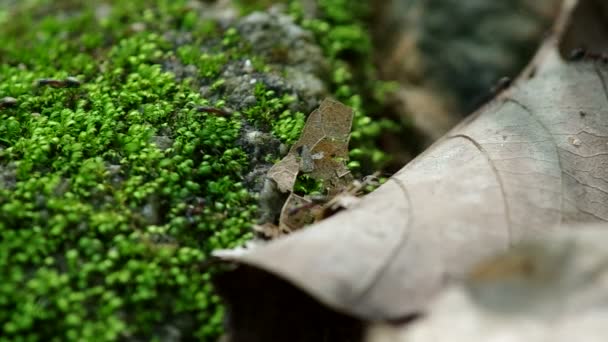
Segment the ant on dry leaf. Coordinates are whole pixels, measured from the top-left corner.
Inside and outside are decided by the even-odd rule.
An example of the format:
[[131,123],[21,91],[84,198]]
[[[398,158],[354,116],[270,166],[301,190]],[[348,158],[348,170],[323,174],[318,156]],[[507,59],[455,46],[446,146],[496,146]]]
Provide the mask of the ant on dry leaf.
[[278,226],[272,223],[268,223],[254,226],[254,230],[259,233],[262,238],[271,239],[286,235],[307,225],[321,221],[343,210],[352,208],[358,204],[362,195],[370,192],[370,188],[377,188],[381,183],[379,172],[365,177],[361,180],[355,180],[340,192],[332,196],[322,195],[307,196],[303,197],[293,194],[288,198],[282,210]]
[[230,116],[232,113],[229,111],[220,108],[204,106],[197,106],[199,107],[195,107],[196,111],[204,113],[209,113],[224,117],[226,116]]
[[579,61],[584,59],[588,59],[596,61],[600,61],[605,64],[608,64],[608,52],[601,53],[589,51],[584,48],[580,47],[572,50],[569,55],[569,61]]

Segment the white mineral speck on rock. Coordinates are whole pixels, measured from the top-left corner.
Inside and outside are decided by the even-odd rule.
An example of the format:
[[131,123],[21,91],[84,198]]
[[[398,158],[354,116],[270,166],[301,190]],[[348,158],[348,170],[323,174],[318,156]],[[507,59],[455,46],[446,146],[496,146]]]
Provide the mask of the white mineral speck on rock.
[[244,62],[244,66],[243,70],[247,73],[252,73],[254,71],[252,63],[250,59],[248,59]]
[[580,139],[573,137],[571,137],[568,139],[571,144],[576,147],[577,147],[581,146],[582,142],[581,143]]

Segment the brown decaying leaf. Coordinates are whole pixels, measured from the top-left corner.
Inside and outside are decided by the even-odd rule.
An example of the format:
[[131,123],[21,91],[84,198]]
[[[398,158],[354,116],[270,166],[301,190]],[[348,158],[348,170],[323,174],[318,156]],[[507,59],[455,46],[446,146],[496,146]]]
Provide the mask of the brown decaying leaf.
[[351,182],[352,178],[345,164],[348,157],[348,144],[353,118],[353,110],[335,100],[325,99],[317,110],[313,111],[308,118],[300,138],[291,148],[287,156],[269,170],[268,177],[276,182],[281,192],[292,192],[299,172],[305,172],[314,179],[323,181],[329,192],[334,194],[340,192],[342,188]]
[[282,210],[280,217],[279,227],[282,232],[286,234],[299,229],[307,225],[314,223],[322,213],[322,207],[320,204],[316,204],[309,199],[292,193],[288,198]]
[[276,182],[278,189],[282,192],[286,193],[292,191],[299,173],[299,162],[296,155],[290,151],[288,155],[286,156],[279,162],[272,167],[267,174],[268,177]]
[[[229,260],[249,266],[261,273],[269,273],[289,282],[331,309],[367,320],[397,320],[424,310],[430,301],[451,279],[462,279],[473,264],[499,251],[507,250],[514,242],[556,229],[564,224],[608,220],[608,68],[599,61],[588,59],[566,63],[556,46],[564,35],[571,46],[577,39],[569,33],[578,25],[597,27],[608,18],[603,11],[595,11],[585,17],[570,16],[582,7],[602,3],[589,0],[580,2],[566,1],[564,16],[530,68],[508,90],[462,123],[351,210],[344,211],[304,230],[299,231]],[[238,285],[246,292],[246,281]],[[602,35],[603,42],[608,41],[608,35]],[[233,274],[238,279],[238,267]]]
[[308,118],[300,138],[291,148],[287,156],[269,170],[267,177],[276,182],[278,190],[289,195],[281,211],[278,226],[272,223],[256,226],[256,230],[265,237],[272,239],[292,232],[321,219],[323,211],[321,205],[313,205],[312,201],[296,194],[292,193],[297,178],[300,173],[305,173],[315,180],[322,181],[327,192],[330,197],[339,194],[351,183],[353,179],[345,163],[348,159],[348,143],[353,117],[353,110],[334,100],[325,99],[317,110],[313,111]]
[[452,286],[442,293],[432,305],[424,317],[412,325],[397,325],[377,324],[370,328],[366,342],[484,342],[491,341],[514,342],[544,341],[561,342],[581,341],[592,342],[605,341],[608,334],[608,255],[608,225],[584,226],[577,225],[562,231],[554,232],[517,246],[506,254],[491,259],[477,267],[463,284]]
[[283,206],[278,227],[272,224],[266,225],[266,232],[269,229],[275,232],[265,235],[269,238],[274,238],[288,234],[309,225],[320,221],[344,209],[352,208],[358,204],[360,200],[361,191],[367,186],[376,184],[376,176],[369,176],[363,181],[354,181],[341,192],[332,197],[324,196],[320,201],[316,201],[310,198],[291,193]]

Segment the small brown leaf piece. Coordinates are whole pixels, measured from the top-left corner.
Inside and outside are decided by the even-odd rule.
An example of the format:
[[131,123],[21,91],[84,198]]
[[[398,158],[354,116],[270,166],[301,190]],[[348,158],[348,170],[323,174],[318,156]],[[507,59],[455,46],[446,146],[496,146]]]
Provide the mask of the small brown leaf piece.
[[286,201],[281,212],[279,226],[271,225],[278,233],[267,235],[268,237],[273,238],[290,233],[303,227],[323,220],[333,215],[342,210],[355,207],[361,200],[358,196],[363,188],[373,182],[374,177],[372,176],[362,182],[354,181],[344,187],[342,191],[334,195],[317,198],[302,197],[292,193]]
[[286,156],[278,163],[273,166],[269,171],[267,175],[268,177],[276,182],[279,190],[284,193],[292,191],[300,168],[300,164],[295,155],[290,152],[287,156]]
[[324,99],[317,110],[313,111],[308,118],[300,139],[293,146],[291,151],[295,151],[300,146],[306,145],[312,148],[320,141],[325,138],[333,139],[338,143],[342,142],[345,146],[344,154],[347,155],[347,145],[352,125],[353,115],[353,111],[348,107],[335,100],[329,99]]
[[260,225],[255,225],[253,226],[253,230],[258,233],[264,238],[269,239],[273,239],[279,237],[283,235],[278,226],[272,223],[268,222]]
[[323,205],[308,198],[291,193],[285,202],[282,208],[278,225],[269,222],[259,225],[254,225],[254,230],[259,233],[265,238],[274,239],[300,229],[321,219],[325,210]]
[[348,142],[338,142],[335,140],[323,138],[315,145],[311,152],[314,167],[313,171],[309,174],[312,178],[323,180],[330,195],[336,194],[340,192],[354,180],[344,162],[349,158],[347,154]]
[[335,100],[325,99],[317,110],[313,111],[308,118],[300,139],[292,146],[287,156],[272,167],[267,176],[276,182],[281,192],[288,192],[292,190],[299,172],[305,172],[315,179],[323,181],[329,193],[336,193],[353,180],[344,162],[348,159],[348,144],[350,131],[352,126],[353,110]]
[[323,210],[322,206],[308,199],[292,193],[287,200],[282,210],[279,224],[280,230],[284,233],[289,233],[299,229],[307,225],[314,223],[321,214]]
[[77,88],[81,86],[82,82],[75,77],[69,76],[63,80],[47,78],[44,78],[37,80],[37,86],[49,86],[53,88]]

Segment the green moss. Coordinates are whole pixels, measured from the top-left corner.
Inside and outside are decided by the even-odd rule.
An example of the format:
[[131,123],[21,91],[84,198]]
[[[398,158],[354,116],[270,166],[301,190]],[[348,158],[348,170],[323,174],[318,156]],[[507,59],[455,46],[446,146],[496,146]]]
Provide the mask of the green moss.
[[279,116],[278,120],[274,121],[272,128],[272,133],[276,136],[283,142],[289,145],[291,145],[298,140],[306,121],[306,117],[303,113],[299,112],[293,113],[288,110],[284,110]]
[[289,4],[290,13],[297,19],[301,25],[314,33],[316,38],[329,60],[332,73],[329,82],[332,92],[336,98],[354,109],[355,117],[351,139],[351,147],[359,152],[351,155],[352,162],[348,166],[357,174],[368,174],[380,169],[389,161],[389,157],[378,148],[377,140],[383,132],[394,130],[398,128],[397,124],[387,119],[373,119],[372,113],[379,111],[382,107],[384,92],[390,90],[390,84],[379,80],[372,59],[372,49],[370,33],[366,29],[369,20],[370,6],[368,2],[355,0],[317,0],[320,17],[313,19],[304,19],[301,3],[297,0],[291,0]]
[[294,186],[294,193],[301,195],[326,195],[326,190],[323,181],[317,180],[305,174],[298,177]]
[[293,113],[287,107],[296,100],[290,95],[285,94],[279,97],[273,90],[267,90],[266,86],[262,83],[256,83],[254,93],[257,101],[255,105],[249,108],[244,111],[245,116],[259,128],[270,127],[270,131],[283,142],[289,145],[294,143],[298,139],[306,121],[306,116],[301,112]]
[[[222,117],[196,111],[196,107],[209,105],[196,91],[163,70],[161,63],[174,55],[173,45],[160,36],[161,28],[170,25],[190,27],[194,24],[159,19],[158,25],[139,33],[122,30],[99,37],[88,33],[78,36],[71,32],[77,25],[87,25],[83,32],[116,28],[118,19],[129,22],[140,20],[152,24],[158,13],[140,10],[148,5],[140,2],[136,12],[133,3],[116,6],[109,19],[97,23],[86,8],[67,18],[47,16],[41,21],[35,20],[36,10],[28,20],[28,27],[12,27],[16,36],[3,35],[4,48],[0,63],[0,95],[16,97],[19,106],[0,111],[0,170],[12,174],[14,181],[0,183],[0,271],[3,283],[0,287],[0,321],[4,332],[0,340],[113,341],[119,339],[161,337],[170,326],[177,327],[184,338],[213,339],[220,333],[222,310],[209,282],[210,272],[199,267],[213,249],[234,247],[250,237],[249,227],[256,213],[255,199],[239,180],[248,160],[237,144],[241,125],[240,116]],[[37,79],[50,77],[61,79],[74,74],[84,83],[80,88],[55,88],[35,85]],[[213,78],[224,59],[201,57],[198,66],[204,77]],[[172,141],[169,148],[161,148],[154,142],[160,136]],[[105,47],[103,41],[109,35],[116,41]],[[143,12],[142,17],[135,18],[123,16]],[[65,31],[74,36],[70,39],[61,38]]]
[[183,63],[187,65],[193,65],[198,68],[200,77],[205,78],[213,78],[218,76],[228,59],[225,53],[210,54],[201,52],[200,49],[193,45],[185,45],[178,48],[177,54],[181,61]]
[[[0,274],[0,328],[3,332],[0,341],[80,341],[159,340],[177,328],[183,339],[213,340],[220,334],[223,310],[210,282],[214,271],[201,267],[214,249],[235,247],[251,237],[250,227],[257,216],[256,195],[249,193],[241,180],[250,160],[238,142],[244,123],[266,129],[288,145],[297,140],[305,121],[305,115],[288,110],[294,98],[269,90],[260,82],[255,89],[256,104],[239,112],[223,116],[198,109],[211,106],[222,107],[223,79],[216,79],[228,62],[247,57],[257,71],[269,71],[264,59],[250,54],[234,29],[223,30],[212,21],[197,20],[198,16],[185,0],[133,1],[110,1],[112,11],[99,17],[99,8],[87,2],[51,1],[26,1],[13,10],[0,9],[0,41],[0,98],[8,95],[17,99],[17,106],[0,109]],[[356,109],[351,168],[364,164],[373,169],[387,158],[374,145],[374,139],[390,124],[369,119],[362,95],[376,86],[372,73],[369,38],[362,28],[364,12],[350,13],[350,8],[358,8],[357,1],[341,2],[320,2],[325,15],[319,20],[300,22],[314,32],[332,64],[331,87],[335,96]],[[168,60],[194,66],[197,73],[181,80],[166,68]],[[76,77],[82,85],[70,88],[38,85],[37,80],[44,78],[62,79]],[[191,32],[191,41],[178,44],[167,37],[166,32]],[[318,184],[302,178],[298,184],[303,192],[316,192]],[[210,85],[214,101],[199,96],[198,85]]]

